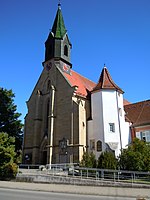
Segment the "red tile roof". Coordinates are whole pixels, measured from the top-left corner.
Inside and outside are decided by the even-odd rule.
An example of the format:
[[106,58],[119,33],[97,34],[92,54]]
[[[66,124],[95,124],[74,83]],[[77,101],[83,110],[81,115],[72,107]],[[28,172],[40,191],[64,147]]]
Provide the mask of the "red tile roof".
[[64,72],[63,73],[66,78],[69,82],[72,87],[75,86],[77,86],[78,87],[76,93],[78,95],[83,97],[87,97],[88,93],[89,92],[94,88],[96,84],[90,80],[82,76],[76,72],[72,70],[70,70],[70,75]]
[[94,88],[92,92],[98,91],[102,89],[107,89],[116,90],[120,92],[120,93],[124,93],[121,88],[120,88],[115,84],[110,75],[106,67],[104,67],[101,73],[98,83],[95,88]]
[[150,125],[150,100],[145,100],[147,101],[138,102],[133,104],[125,105],[124,108],[126,113],[126,117],[133,123],[133,126],[139,126],[146,125]]
[[[85,98],[87,97],[89,92],[98,91],[96,90],[105,89],[112,89],[119,90],[122,94],[123,92],[113,81],[106,67],[104,67],[101,74],[99,81],[97,85],[95,83],[72,70],[70,70],[70,74],[63,72],[64,77],[65,77],[72,87],[78,86],[77,87],[76,94]],[[134,123],[133,124],[133,126],[139,126],[149,124],[150,126],[150,100],[145,101],[132,104],[126,100],[124,98],[123,104],[124,102],[124,107],[126,114],[126,121]]]

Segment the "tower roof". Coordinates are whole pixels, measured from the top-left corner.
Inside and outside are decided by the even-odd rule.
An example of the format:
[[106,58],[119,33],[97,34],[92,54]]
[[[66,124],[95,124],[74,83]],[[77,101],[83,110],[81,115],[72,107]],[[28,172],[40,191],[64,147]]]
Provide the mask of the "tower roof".
[[60,38],[64,38],[63,37],[67,31],[66,30],[62,14],[61,10],[61,6],[59,2],[58,7],[58,9],[56,15],[52,29],[52,31],[54,35],[54,37],[62,39]]
[[92,92],[94,92],[98,91],[102,89],[106,89],[115,90],[119,91],[120,93],[124,93],[122,89],[115,84],[110,75],[105,65],[102,71],[98,82],[96,86],[94,87]]

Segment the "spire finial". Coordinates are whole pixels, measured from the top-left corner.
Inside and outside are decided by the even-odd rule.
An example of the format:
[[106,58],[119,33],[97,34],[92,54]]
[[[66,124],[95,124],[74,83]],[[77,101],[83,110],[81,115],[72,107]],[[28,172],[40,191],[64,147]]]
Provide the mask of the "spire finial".
[[104,64],[104,68],[106,68],[105,62]]
[[58,4],[58,8],[61,9],[61,4],[60,0],[59,0]]

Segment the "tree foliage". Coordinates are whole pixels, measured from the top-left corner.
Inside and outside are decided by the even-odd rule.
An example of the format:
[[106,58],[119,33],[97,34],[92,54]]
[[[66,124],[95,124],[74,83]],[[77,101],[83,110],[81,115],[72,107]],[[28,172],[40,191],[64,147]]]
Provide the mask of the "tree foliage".
[[108,169],[118,169],[118,168],[122,170],[142,171],[150,171],[150,143],[148,143],[142,140],[135,138],[131,144],[129,145],[127,149],[123,149],[121,153],[118,158],[116,158],[114,153],[105,151],[101,153],[98,159],[97,161],[93,153],[84,152],[82,159],[79,166],[91,168]]
[[98,161],[97,168],[104,169],[116,169],[117,167],[118,162],[116,158],[114,153],[110,152],[105,151],[107,152],[102,152],[98,159]]
[[82,159],[80,163],[80,166],[85,167],[92,168],[96,168],[96,159],[94,154],[92,153],[94,152],[88,153],[89,152],[84,152]]
[[11,178],[15,177],[15,176],[17,172],[17,164],[15,162],[16,156],[15,147],[14,142],[15,144],[15,138],[10,136],[10,138],[7,133],[1,132],[0,135],[0,178],[2,179],[9,178],[7,177]]
[[127,149],[124,149],[119,157],[119,165],[122,170],[126,170],[143,171],[150,171],[150,144],[145,142],[145,141],[135,138],[131,144],[129,145]]
[[16,151],[20,150],[21,149],[22,141],[22,124],[20,119],[19,121],[19,117],[22,115],[20,113],[16,112],[17,108],[17,107],[14,103],[14,98],[15,96],[12,90],[8,90],[6,89],[0,88],[0,132],[3,132],[8,133],[9,136],[11,136],[15,137],[15,143]]

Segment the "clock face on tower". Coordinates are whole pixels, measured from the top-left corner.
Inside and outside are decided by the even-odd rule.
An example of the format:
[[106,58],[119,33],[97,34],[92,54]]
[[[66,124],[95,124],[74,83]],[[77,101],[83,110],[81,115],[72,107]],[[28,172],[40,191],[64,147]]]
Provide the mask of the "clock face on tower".
[[69,68],[66,64],[64,64],[63,69],[65,72],[68,72]]
[[52,63],[50,62],[46,64],[46,70],[49,71],[52,67]]
[[63,62],[60,62],[60,69],[64,72],[68,74],[70,74],[70,66],[67,64]]

